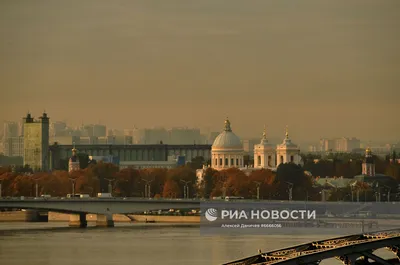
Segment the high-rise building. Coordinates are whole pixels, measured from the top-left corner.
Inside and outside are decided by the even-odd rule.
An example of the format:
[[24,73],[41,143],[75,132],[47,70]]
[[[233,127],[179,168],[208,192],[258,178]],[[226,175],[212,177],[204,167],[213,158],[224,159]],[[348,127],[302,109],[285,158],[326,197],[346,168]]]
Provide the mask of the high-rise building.
[[106,136],[107,132],[106,126],[104,125],[98,124],[94,124],[93,127],[93,136],[98,137],[102,137]]
[[216,138],[220,133],[221,132],[210,132],[208,136],[208,144],[212,144]]
[[354,137],[352,138],[343,137],[341,138],[336,139],[336,146],[335,151],[340,152],[351,152],[355,149],[361,148],[360,147],[360,140]]
[[50,126],[51,135],[54,136],[64,136],[67,128],[67,126],[65,122],[55,121],[57,122],[52,122]]
[[320,151],[325,152],[330,152],[334,151],[336,146],[335,145],[335,140],[331,139],[320,139]]
[[3,140],[3,151],[5,156],[16,157],[16,156],[23,157],[24,147],[24,138],[23,136],[19,136],[17,137],[9,137]]
[[320,150],[318,151],[329,152],[351,152],[355,149],[361,148],[360,147],[360,140],[354,137],[350,138],[346,137],[341,137],[343,138],[324,139],[320,139]]
[[196,128],[179,128],[175,127],[168,130],[169,138],[167,142],[169,144],[201,144],[201,142],[200,129]]
[[3,139],[6,139],[12,137],[18,137],[20,135],[19,132],[19,124],[16,122],[5,122],[4,124]]
[[244,153],[251,156],[254,155],[254,146],[258,144],[260,140],[258,139],[244,139],[246,140],[242,140],[242,142]]
[[48,170],[49,166],[49,118],[45,112],[38,120],[34,120],[34,119],[29,112],[25,118],[23,118],[24,124],[24,152],[23,156],[24,160],[24,165],[29,165],[32,169],[37,170]]

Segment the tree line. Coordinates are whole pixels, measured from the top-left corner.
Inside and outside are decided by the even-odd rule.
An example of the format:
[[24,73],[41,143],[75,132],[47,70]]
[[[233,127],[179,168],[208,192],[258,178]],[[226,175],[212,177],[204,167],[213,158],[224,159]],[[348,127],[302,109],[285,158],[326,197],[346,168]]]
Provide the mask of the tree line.
[[[231,196],[238,196],[250,199],[263,199],[286,200],[290,197],[294,200],[321,200],[321,190],[325,188],[315,185],[315,178],[308,174],[307,171],[312,172],[314,176],[343,176],[347,178],[351,178],[361,173],[362,156],[344,159],[343,156],[329,157],[324,159],[313,156],[306,156],[302,158],[305,163],[303,167],[291,163],[280,165],[275,173],[268,169],[254,170],[247,174],[235,168],[219,171],[207,167],[199,183],[196,174],[196,169],[201,168],[205,161],[200,158],[196,158],[185,166],[169,169],[140,169],[130,168],[120,169],[114,164],[101,162],[92,164],[82,165],[80,170],[69,173],[65,170],[59,170],[51,172],[33,172],[27,166],[14,169],[10,167],[0,167],[0,181],[2,185],[2,196],[36,196],[36,187],[38,187],[38,195],[48,194],[54,197],[63,197],[73,192],[72,185],[75,193],[88,194],[95,197],[97,193],[112,191],[113,196],[120,197],[130,197],[183,198],[187,189],[189,198],[207,198]],[[400,181],[400,166],[383,159],[375,158],[377,172],[384,172],[398,182]],[[350,200],[350,186],[343,189],[338,189],[331,191],[330,200]],[[354,188],[364,192],[365,199],[373,200],[374,188],[364,183],[357,183]],[[318,164],[313,161],[319,159]],[[395,192],[395,186],[391,192]]]

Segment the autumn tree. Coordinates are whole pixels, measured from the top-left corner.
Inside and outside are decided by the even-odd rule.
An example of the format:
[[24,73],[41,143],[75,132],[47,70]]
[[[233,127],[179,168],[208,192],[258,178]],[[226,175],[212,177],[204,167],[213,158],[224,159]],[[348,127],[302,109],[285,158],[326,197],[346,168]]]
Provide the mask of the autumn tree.
[[115,190],[116,196],[131,197],[140,197],[141,195],[141,176],[139,170],[132,168],[125,168],[116,173],[115,179],[116,177]]
[[[189,191],[189,195],[191,198],[195,194],[197,194],[197,187],[196,182],[197,184],[197,179],[195,170],[191,168],[186,166],[182,166],[182,167],[175,168],[168,170],[167,175],[167,180],[171,179],[175,181],[178,185],[178,186],[182,192],[186,184],[184,183],[188,183]],[[183,196],[183,192],[182,193],[182,197]]]
[[172,179],[168,179],[165,183],[163,191],[163,197],[166,198],[177,198],[181,197],[181,191],[176,181]]
[[108,188],[109,182],[107,179],[115,179],[115,175],[118,171],[118,167],[114,164],[110,163],[99,162],[99,163],[92,165],[89,166],[88,169],[90,171],[99,179],[99,188],[100,192],[108,192]]
[[259,185],[260,193],[260,198],[269,198],[269,196],[273,190],[273,186],[275,178],[275,174],[272,171],[268,169],[263,169],[259,170],[256,170],[252,171],[249,177],[250,185],[250,189],[251,197],[257,197],[257,188]]
[[231,168],[226,170],[225,171],[225,172],[227,176],[226,184],[225,182],[226,194],[228,196],[240,196],[248,198],[251,193],[250,188],[251,188],[250,183],[251,183],[249,178],[244,172],[239,169],[235,168]]
[[[100,183],[98,178],[94,172],[92,170],[88,169],[79,169],[81,170],[76,170],[69,173],[70,178],[75,180],[75,193],[86,194],[88,194],[95,197],[96,193],[100,192]],[[72,189],[72,182],[70,182],[70,185]]]
[[13,196],[13,185],[14,181],[17,176],[18,175],[11,173],[13,172],[3,172],[0,176],[0,182],[2,185],[2,196],[4,197],[9,196]]
[[12,172],[12,167],[10,166],[0,166],[0,176],[5,173],[9,173]]
[[385,174],[392,177],[399,182],[400,182],[400,164],[392,164],[394,163],[387,165],[385,172]]
[[13,190],[12,196],[33,196],[34,194],[33,187],[34,189],[34,182],[31,176],[22,174],[24,175],[19,175],[14,179],[12,187],[12,192]]

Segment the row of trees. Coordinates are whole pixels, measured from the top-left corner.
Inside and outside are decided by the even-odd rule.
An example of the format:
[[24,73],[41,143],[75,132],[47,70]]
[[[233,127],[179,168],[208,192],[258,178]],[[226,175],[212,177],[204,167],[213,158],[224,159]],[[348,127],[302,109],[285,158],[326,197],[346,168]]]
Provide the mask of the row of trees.
[[[269,170],[256,170],[248,175],[241,171],[233,168],[221,171],[216,171],[210,168],[206,170],[201,183],[197,183],[196,169],[200,168],[207,162],[201,157],[195,158],[185,166],[172,169],[137,169],[129,168],[120,170],[117,166],[107,163],[88,163],[88,159],[80,154],[81,170],[69,173],[64,170],[33,173],[29,167],[12,168],[8,167],[0,167],[0,181],[2,185],[2,196],[36,196],[36,185],[39,195],[44,194],[63,197],[72,192],[73,185],[76,193],[82,193],[94,196],[99,192],[107,192],[110,187],[114,196],[133,197],[154,197],[179,198],[183,197],[187,189],[189,197],[197,197],[206,198],[222,196],[240,196],[248,198],[273,199],[288,199],[290,189],[293,200],[320,200],[322,187],[317,187],[312,177],[303,172],[308,171],[312,172],[314,176],[343,176],[347,178],[351,178],[361,173],[362,155],[354,154],[333,154],[323,159],[314,155],[303,155],[303,161],[305,162],[303,167],[292,164],[284,164],[279,166],[276,173]],[[392,163],[387,159],[386,160],[375,157],[376,172],[385,173],[400,182],[400,165]],[[335,190],[331,192],[331,199],[336,200],[346,197],[348,201],[350,197],[348,189]],[[373,192],[368,185],[359,184],[356,189],[366,191],[364,196],[368,197],[366,190]],[[394,186],[392,191],[396,191]],[[316,158],[319,162],[315,163]]]
[[[345,178],[351,178],[362,173],[362,164],[364,159],[364,155],[353,153],[333,153],[325,157],[321,157],[320,155],[309,154],[301,156],[304,162],[303,170],[310,171],[315,176],[319,176],[323,177],[327,176],[331,177],[336,176],[342,176]],[[392,162],[397,158],[396,153],[390,154],[384,159],[377,156],[373,156],[376,172],[388,175],[400,180],[400,165]],[[317,164],[314,160],[318,160]]]

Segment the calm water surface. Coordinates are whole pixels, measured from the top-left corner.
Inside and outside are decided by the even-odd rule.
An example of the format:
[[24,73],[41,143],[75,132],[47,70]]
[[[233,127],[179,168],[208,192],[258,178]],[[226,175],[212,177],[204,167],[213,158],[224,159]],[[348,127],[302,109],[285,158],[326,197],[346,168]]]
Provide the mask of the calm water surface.
[[[333,236],[334,235],[272,236],[204,236],[200,235],[198,226],[146,224],[126,225],[117,224],[116,228],[90,228],[84,229],[68,228],[66,223],[0,223],[0,265],[21,265],[25,264],[34,265],[87,265],[94,264],[98,265],[113,264],[123,265],[142,264],[218,264],[256,254],[258,249],[265,251],[276,249]],[[327,265],[340,264],[333,259],[323,262]]]

